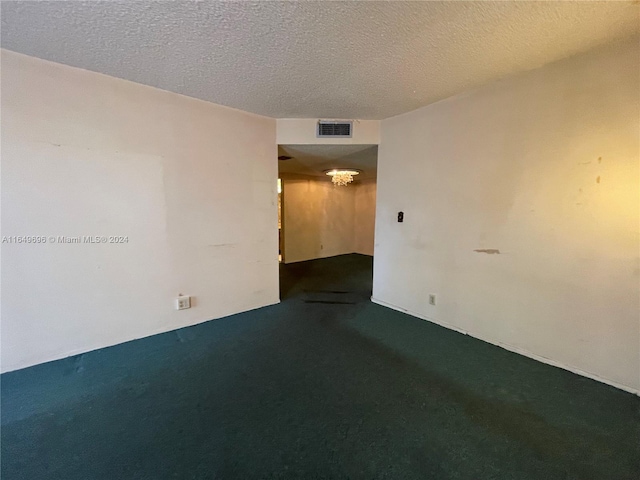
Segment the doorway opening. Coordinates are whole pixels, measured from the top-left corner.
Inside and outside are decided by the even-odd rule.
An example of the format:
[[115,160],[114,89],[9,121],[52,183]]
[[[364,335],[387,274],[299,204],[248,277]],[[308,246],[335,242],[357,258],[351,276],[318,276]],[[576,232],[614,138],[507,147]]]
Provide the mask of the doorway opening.
[[282,179],[278,177],[277,184],[277,192],[278,198],[277,202],[278,214],[278,248],[279,250],[278,255],[278,259],[279,263],[283,263],[283,249],[282,220]]
[[[281,300],[288,294],[283,281],[283,272],[294,269],[299,272],[308,271],[309,262],[334,257],[345,256],[342,260],[349,262],[348,256],[368,256],[370,264],[374,253],[377,165],[377,145],[345,145],[314,144],[310,145],[278,145],[278,166],[279,256],[281,272]],[[339,264],[341,259],[335,259],[331,264]]]

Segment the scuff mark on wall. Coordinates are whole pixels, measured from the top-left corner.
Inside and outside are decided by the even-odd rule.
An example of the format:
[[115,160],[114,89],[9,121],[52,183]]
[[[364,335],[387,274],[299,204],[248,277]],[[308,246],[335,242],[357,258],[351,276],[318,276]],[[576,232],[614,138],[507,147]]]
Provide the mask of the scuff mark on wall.
[[479,253],[494,254],[500,254],[500,253],[499,249],[476,249],[473,251]]
[[599,175],[596,179],[596,183],[597,183],[599,184],[601,180],[601,178]]

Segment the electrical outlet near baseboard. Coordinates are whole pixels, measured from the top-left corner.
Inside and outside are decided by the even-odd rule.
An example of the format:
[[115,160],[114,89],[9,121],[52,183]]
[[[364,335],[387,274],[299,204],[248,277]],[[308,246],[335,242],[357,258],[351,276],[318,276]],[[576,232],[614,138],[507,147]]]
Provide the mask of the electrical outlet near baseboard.
[[189,296],[180,296],[175,299],[175,306],[176,310],[180,310],[187,309],[191,308],[191,297]]
[[429,293],[428,298],[429,305],[435,306],[437,298],[436,299],[436,294],[430,294]]

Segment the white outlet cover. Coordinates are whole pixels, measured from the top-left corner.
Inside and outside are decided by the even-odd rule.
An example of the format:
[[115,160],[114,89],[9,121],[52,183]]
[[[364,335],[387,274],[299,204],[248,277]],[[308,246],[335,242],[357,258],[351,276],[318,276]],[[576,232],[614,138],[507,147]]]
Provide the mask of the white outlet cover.
[[175,299],[175,306],[176,310],[181,310],[191,308],[191,297],[189,296],[180,296]]

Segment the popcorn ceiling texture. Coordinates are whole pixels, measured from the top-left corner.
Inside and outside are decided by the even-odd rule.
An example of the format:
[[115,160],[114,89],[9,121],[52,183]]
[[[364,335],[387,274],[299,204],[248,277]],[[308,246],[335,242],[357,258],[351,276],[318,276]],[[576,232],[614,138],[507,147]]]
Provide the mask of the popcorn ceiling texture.
[[198,2],[18,2],[6,1],[2,3],[2,47],[25,54],[102,73],[232,107],[277,118],[302,117],[380,119],[406,112],[512,73],[531,69],[639,31],[638,3],[626,2]]

